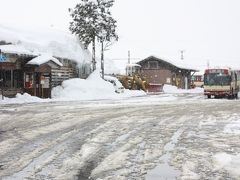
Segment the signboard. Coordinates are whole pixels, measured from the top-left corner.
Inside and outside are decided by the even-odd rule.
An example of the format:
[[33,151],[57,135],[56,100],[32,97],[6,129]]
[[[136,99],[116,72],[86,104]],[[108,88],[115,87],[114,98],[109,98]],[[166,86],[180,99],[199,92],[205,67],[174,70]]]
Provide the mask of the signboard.
[[227,74],[230,72],[226,69],[208,69],[204,72],[207,74]]
[[166,78],[166,83],[170,84],[171,82],[171,78]]
[[50,88],[50,78],[49,77],[45,77],[45,79],[43,81],[42,88]]
[[46,77],[42,76],[40,78],[40,84],[42,84],[43,86],[44,82],[45,78]]
[[6,57],[5,55],[1,54],[0,55],[0,62],[5,62],[7,58]]

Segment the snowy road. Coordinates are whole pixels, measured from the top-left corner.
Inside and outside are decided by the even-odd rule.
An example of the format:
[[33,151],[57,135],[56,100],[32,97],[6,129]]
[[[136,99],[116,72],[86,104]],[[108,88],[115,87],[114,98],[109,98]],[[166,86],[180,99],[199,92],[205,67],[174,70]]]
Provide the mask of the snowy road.
[[229,100],[205,99],[200,95],[180,95],[159,95],[110,101],[68,102],[59,102],[16,105],[0,105],[0,179],[78,179],[83,180],[88,178],[95,179],[145,179],[149,180],[158,179],[240,179],[240,100]]

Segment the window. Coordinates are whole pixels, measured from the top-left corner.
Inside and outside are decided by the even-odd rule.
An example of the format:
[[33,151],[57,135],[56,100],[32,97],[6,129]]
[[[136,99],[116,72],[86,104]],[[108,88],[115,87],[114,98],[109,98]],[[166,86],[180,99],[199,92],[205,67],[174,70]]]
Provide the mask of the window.
[[156,61],[149,61],[149,68],[152,69],[157,69],[158,67],[158,62]]
[[11,71],[9,70],[5,70],[7,71],[1,71],[0,74],[1,72],[0,78],[2,82],[1,85],[4,87],[11,88],[12,87],[11,80]]

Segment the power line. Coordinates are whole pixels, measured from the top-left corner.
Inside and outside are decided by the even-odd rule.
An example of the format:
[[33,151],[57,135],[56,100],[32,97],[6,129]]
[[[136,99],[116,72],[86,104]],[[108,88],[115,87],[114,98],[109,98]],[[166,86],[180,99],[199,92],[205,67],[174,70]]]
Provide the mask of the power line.
[[[107,58],[110,60],[124,60],[128,61],[130,59],[128,58]],[[131,60],[141,60],[141,58],[131,58]]]

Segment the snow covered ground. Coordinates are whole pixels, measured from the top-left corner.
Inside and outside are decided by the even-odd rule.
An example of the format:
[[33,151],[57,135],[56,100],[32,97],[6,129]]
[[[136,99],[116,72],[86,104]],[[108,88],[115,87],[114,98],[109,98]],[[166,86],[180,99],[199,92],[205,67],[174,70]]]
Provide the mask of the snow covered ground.
[[[18,104],[1,104],[0,115],[0,179],[87,179],[90,175],[91,179],[145,179],[152,180],[161,177],[165,179],[170,179],[174,176],[179,179],[240,179],[239,169],[240,159],[239,129],[240,105],[239,100],[205,99],[202,94],[190,93],[179,93],[177,94],[169,94],[151,95],[121,99],[109,100],[73,101]],[[164,168],[165,174],[161,173]]]
[[189,93],[187,94],[196,93],[202,93],[202,94],[204,93],[204,89],[202,88],[197,87],[193,89],[179,89],[175,86],[167,85],[167,84],[163,86],[163,92],[165,93],[176,94],[180,94]]

